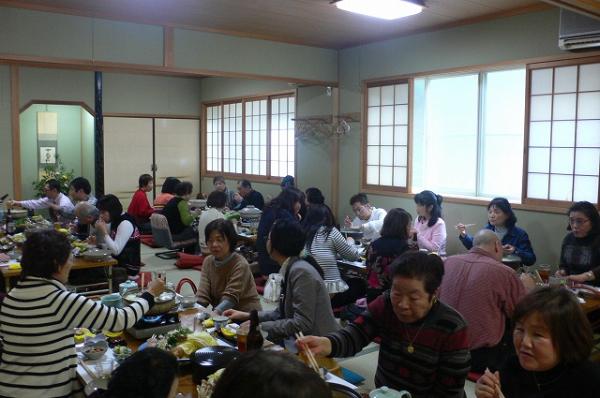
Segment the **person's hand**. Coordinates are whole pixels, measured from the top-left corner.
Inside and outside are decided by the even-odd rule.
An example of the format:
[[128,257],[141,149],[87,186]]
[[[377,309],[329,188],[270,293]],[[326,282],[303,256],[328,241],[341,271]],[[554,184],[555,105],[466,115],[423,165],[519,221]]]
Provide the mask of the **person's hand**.
[[350,245],[355,245],[355,239],[349,236],[349,237],[346,238],[346,242]]
[[87,241],[87,243],[91,245],[95,245],[97,244],[97,240],[96,236],[92,235],[88,237],[86,241]]
[[454,227],[459,231],[459,235],[464,237],[465,236],[467,235],[466,228],[466,227],[463,223],[459,223]]
[[563,269],[558,269],[555,274],[556,277],[563,277],[567,276],[566,271]]
[[528,292],[532,290],[536,287],[536,283],[534,279],[531,275],[525,273],[521,274],[520,279],[523,284],[525,288]]
[[56,204],[52,203],[51,203],[47,206],[51,209],[55,211],[59,211],[60,210],[60,206]]
[[594,276],[593,272],[589,271],[576,275],[571,275],[567,276],[568,279],[577,283],[583,283],[595,280],[595,276]]
[[13,200],[9,200],[5,203],[7,204],[7,208],[12,208],[17,206],[21,206],[21,202],[19,201]]
[[241,195],[237,192],[233,194],[233,200],[237,203],[241,203],[243,199]]
[[487,368],[484,374],[479,379],[476,384],[475,390],[475,394],[477,398],[505,398],[501,390],[500,385],[500,377],[499,372],[491,373]]
[[230,320],[235,321],[245,321],[249,319],[250,318],[250,314],[248,312],[244,312],[231,309],[227,309],[229,310],[224,311],[222,315],[227,316]]
[[303,350],[307,347],[314,355],[326,356],[330,354],[332,349],[331,345],[331,341],[325,337],[311,336],[306,336],[296,340],[296,344],[299,350]]
[[502,246],[504,254],[512,254],[515,252],[516,248],[513,246],[509,244],[507,244]]
[[95,224],[95,229],[99,232],[105,235],[109,234],[108,233],[108,230],[107,225],[105,221],[101,219],[98,219]]
[[346,216],[344,220],[344,223],[346,227],[351,227],[352,225],[352,219],[348,216]]
[[158,278],[154,278],[147,286],[147,291],[155,297],[159,295],[164,291],[165,287],[165,283],[162,279]]

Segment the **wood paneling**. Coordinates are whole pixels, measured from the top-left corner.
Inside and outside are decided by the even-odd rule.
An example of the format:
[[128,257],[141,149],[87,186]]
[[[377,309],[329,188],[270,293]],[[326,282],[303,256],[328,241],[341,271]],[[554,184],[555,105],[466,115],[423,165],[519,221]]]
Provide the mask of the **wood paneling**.
[[[329,48],[340,48],[438,28],[476,22],[508,15],[538,10],[550,7],[536,0],[426,0],[426,10],[420,14],[396,21],[384,21],[339,10],[328,0],[265,0],[259,1],[237,0],[215,0],[211,1],[181,0],[176,2],[154,0],[0,0],[0,5],[86,16],[130,21],[228,34],[263,39],[310,45]],[[594,0],[579,0],[578,3],[586,3]]]
[[15,199],[20,200],[21,198],[21,167],[20,144],[20,130],[19,107],[19,68],[15,65],[11,65],[10,70],[11,119],[12,141],[13,180],[13,191]]

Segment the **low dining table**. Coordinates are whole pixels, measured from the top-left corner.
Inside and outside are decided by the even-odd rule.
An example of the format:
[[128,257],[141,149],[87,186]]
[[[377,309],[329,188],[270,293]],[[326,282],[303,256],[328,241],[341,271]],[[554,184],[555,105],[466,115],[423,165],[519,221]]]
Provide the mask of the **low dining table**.
[[[68,260],[72,262],[72,270],[79,270],[97,268],[101,267],[107,269],[107,284],[108,286],[106,290],[108,294],[113,291],[112,280],[112,267],[118,264],[117,260],[112,257],[108,256],[106,258],[99,260],[88,260],[81,257],[72,257]],[[20,277],[22,269],[20,268],[12,268],[8,265],[1,265],[0,269],[5,282],[5,288],[8,293],[11,287],[10,282],[11,278]]]

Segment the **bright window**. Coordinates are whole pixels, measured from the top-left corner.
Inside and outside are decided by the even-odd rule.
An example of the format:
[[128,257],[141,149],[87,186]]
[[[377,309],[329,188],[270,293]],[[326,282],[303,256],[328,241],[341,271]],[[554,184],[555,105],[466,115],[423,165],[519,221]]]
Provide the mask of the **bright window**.
[[526,199],[566,202],[587,200],[593,203],[598,203],[600,164],[600,63],[587,64],[534,69],[530,71],[529,116],[529,129]]
[[413,181],[411,192],[418,192],[426,188],[442,194],[486,199],[496,196],[503,196],[515,201],[521,201],[522,161],[524,134],[523,127],[524,119],[525,69],[514,69],[454,75],[434,76],[414,79],[414,133],[412,172]]
[[372,87],[368,87],[368,98],[366,150],[366,170],[365,181],[367,186],[395,187],[406,190],[407,184],[408,141],[409,87],[408,83],[396,84]]
[[265,177],[281,177],[294,174],[295,154],[295,130],[294,126],[295,108],[295,99],[293,95],[282,95],[238,100],[206,105],[205,129],[206,133],[206,171],[213,174],[221,174],[239,176],[251,175]]

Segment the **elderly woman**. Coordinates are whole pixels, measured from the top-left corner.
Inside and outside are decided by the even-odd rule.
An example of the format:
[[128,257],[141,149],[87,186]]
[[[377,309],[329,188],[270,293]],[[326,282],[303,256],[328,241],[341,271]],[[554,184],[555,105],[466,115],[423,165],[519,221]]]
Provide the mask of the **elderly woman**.
[[596,285],[600,285],[600,216],[595,205],[589,202],[584,201],[573,204],[567,213],[569,218],[569,223],[567,229],[569,232],[563,240],[561,248],[560,265],[559,275],[569,275],[569,279],[581,283],[588,283]]
[[235,246],[237,242],[237,236],[234,226],[229,220],[217,219],[209,223],[205,229],[205,238],[211,254],[203,261],[200,283],[197,294],[197,302],[204,306],[211,304],[214,312],[218,314],[233,308],[242,311],[261,310],[260,300],[249,265],[245,258],[235,251]]
[[299,340],[299,346],[306,346],[315,354],[333,357],[348,357],[356,354],[378,336],[381,340],[380,350],[375,380],[376,386],[386,386],[399,390],[409,390],[414,398],[445,397],[463,398],[464,394],[464,383],[469,369],[470,361],[466,323],[458,312],[438,300],[436,296],[444,271],[442,259],[437,255],[414,252],[402,254],[392,265],[392,288],[370,304],[365,312],[341,331],[329,334],[324,337],[308,336]]
[[509,360],[499,371],[492,373],[488,370],[477,382],[475,393],[478,398],[497,398],[501,397],[520,398],[549,397],[567,397],[588,398],[597,397],[600,390],[600,367],[588,359],[592,348],[593,336],[589,322],[573,294],[566,289],[555,287],[545,287],[535,291],[526,296],[517,304],[513,316],[514,327],[513,340],[516,356]]
[[[267,243],[267,249],[271,257],[280,267],[280,273],[283,277],[282,294],[278,308],[272,311],[259,312],[259,318],[262,330],[268,333],[268,338],[273,341],[280,341],[299,332],[307,334],[323,335],[338,330],[339,327],[333,315],[328,293],[323,281],[323,272],[313,258],[304,259],[298,258],[305,245],[305,235],[301,227],[296,221],[288,220],[279,220],[272,226]],[[231,319],[243,321],[249,319],[249,313],[230,310],[223,313]]]
[[67,238],[59,232],[51,230],[31,233],[23,246],[21,281],[7,295],[0,309],[0,334],[5,342],[0,355],[0,396],[21,397],[46,397],[69,396],[81,390],[76,375],[77,358],[74,339],[74,328],[83,327],[96,330],[117,331],[132,327],[154,303],[154,297],[163,291],[163,282],[157,278],[150,283],[147,291],[134,303],[122,309],[107,306],[67,290],[65,286],[72,265],[69,259],[71,247]]
[[[517,218],[513,211],[511,206],[507,199],[499,197],[491,200],[487,207],[488,215],[488,222],[485,228],[494,231],[502,243],[504,254],[513,254],[519,256],[524,265],[534,265],[536,258],[530,240],[526,231],[516,226]],[[467,249],[471,249],[473,245],[473,238],[467,234],[465,225],[460,222],[457,226],[460,233],[459,239]]]

